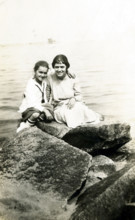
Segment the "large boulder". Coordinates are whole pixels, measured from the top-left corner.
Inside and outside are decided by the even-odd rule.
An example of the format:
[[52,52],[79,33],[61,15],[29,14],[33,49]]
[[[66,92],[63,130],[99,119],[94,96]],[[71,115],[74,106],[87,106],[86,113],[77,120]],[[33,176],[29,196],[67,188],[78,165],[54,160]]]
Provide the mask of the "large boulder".
[[128,124],[124,123],[118,123],[104,124],[92,125],[87,123],[86,125],[83,125],[71,130],[67,133],[66,133],[62,139],[71,145],[72,145],[86,151],[91,154],[94,155],[98,154],[102,154],[115,151],[116,150],[126,143],[131,140],[130,131],[130,127]]
[[53,121],[49,123],[47,123],[39,121],[40,122],[35,123],[37,124],[35,125],[43,131],[54,136],[58,138],[62,138],[69,130],[70,132],[70,128],[66,126],[66,125],[62,123],[63,124],[58,123],[55,121]]
[[135,162],[134,164],[130,164],[126,166],[126,167],[112,175],[90,187],[78,198],[76,211],[71,216],[70,220],[89,220],[87,219],[96,220],[94,219],[103,220],[111,220],[120,219],[119,217],[121,216],[125,208],[125,204],[128,202],[132,201],[132,198],[134,198],[135,192]]
[[103,155],[101,155],[93,157],[92,162],[92,164],[89,171],[91,170],[92,171],[96,173],[98,173],[103,172],[106,176],[106,177],[116,171],[116,167],[114,161],[109,158]]
[[[135,154],[135,137],[133,137],[131,141],[124,145],[123,150],[124,153],[128,156],[133,157],[131,156]],[[133,158],[135,158],[134,156]]]
[[31,127],[33,128],[26,129],[21,132],[13,139],[6,145],[2,148],[1,155],[1,165],[0,169],[5,178],[10,178],[30,183],[39,191],[45,193],[49,192],[56,195],[62,199],[68,200],[82,185],[85,180],[88,173],[89,168],[91,164],[92,158],[89,154],[81,150],[71,146],[65,142],[50,135],[41,131],[41,130],[35,127]]
[[92,164],[89,170],[88,175],[87,177],[85,186],[83,190],[85,190],[85,189],[106,178],[116,171],[116,166],[114,162],[114,161],[107,157],[103,155],[101,155],[93,157],[92,162]]
[[71,145],[81,149],[85,151],[94,155],[105,154],[109,152],[111,153],[115,151],[126,143],[130,141],[131,140],[130,131],[130,127],[128,124],[119,122],[112,122],[105,120],[107,121],[102,122],[97,125],[88,123],[84,125],[80,126],[77,127],[73,129],[69,128],[64,124],[60,124],[54,121],[50,122],[52,123],[37,122],[37,127],[41,129],[41,130],[50,134],[58,138],[62,139]]
[[70,217],[73,212],[75,205],[73,204],[69,206],[68,204],[68,210],[63,209],[63,204],[66,202],[62,200],[59,200],[54,196],[52,194],[39,192],[39,191],[32,187],[32,185],[24,182],[17,181],[14,179],[5,179],[0,176],[0,220],[69,220]]

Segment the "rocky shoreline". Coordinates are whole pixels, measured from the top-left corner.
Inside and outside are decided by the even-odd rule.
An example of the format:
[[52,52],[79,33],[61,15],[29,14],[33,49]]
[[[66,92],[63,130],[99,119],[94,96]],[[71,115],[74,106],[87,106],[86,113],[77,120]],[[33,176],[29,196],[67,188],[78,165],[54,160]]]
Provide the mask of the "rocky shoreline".
[[131,140],[130,127],[127,123],[113,122],[102,122],[98,125],[86,125],[80,126],[74,129],[70,129],[65,125],[54,122],[46,124],[42,122],[38,122],[37,127],[26,129],[9,139],[0,138],[0,175],[1,179],[0,184],[1,189],[0,194],[0,219],[9,220],[90,220],[100,220],[129,219],[133,219],[133,206],[135,190],[135,152],[134,148],[135,144],[135,139]]

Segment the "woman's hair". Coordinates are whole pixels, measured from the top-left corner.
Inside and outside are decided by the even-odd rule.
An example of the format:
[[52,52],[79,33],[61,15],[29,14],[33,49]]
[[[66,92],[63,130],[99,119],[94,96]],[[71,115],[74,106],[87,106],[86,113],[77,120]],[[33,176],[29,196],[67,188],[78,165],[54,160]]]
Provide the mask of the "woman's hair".
[[52,65],[53,69],[56,63],[59,63],[57,64],[61,63],[65,64],[67,68],[67,70],[70,66],[70,65],[66,56],[62,54],[57,55],[53,60]]
[[40,60],[42,61],[38,61],[36,64],[35,62],[34,71],[35,73],[39,68],[41,66],[45,67],[49,69],[49,65],[46,61]]

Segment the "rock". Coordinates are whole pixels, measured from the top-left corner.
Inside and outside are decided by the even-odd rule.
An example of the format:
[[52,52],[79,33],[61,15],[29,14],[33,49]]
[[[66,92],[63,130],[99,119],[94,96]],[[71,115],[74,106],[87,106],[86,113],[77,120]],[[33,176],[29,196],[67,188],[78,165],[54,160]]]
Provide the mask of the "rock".
[[135,138],[131,138],[133,139],[127,143],[117,150],[117,152],[114,152],[114,153],[110,155],[110,158],[115,162],[117,169],[118,170],[122,168],[128,163],[130,162],[131,163],[135,161]]
[[74,205],[73,204],[69,206],[67,211],[62,208],[63,204],[63,200],[59,200],[54,197],[52,197],[52,194],[47,193],[45,194],[41,193],[33,188],[32,185],[24,183],[11,179],[1,179],[0,182],[0,219],[3,220],[69,220],[70,216],[74,209]]
[[126,166],[126,167],[112,175],[90,187],[78,198],[76,210],[72,215],[70,219],[71,220],[86,220],[90,219],[95,220],[93,219],[104,220],[108,220],[121,219],[118,217],[120,217],[124,210],[126,202],[130,202],[134,196],[135,192],[135,162],[134,164],[130,164]]
[[112,124],[105,124],[93,125],[87,124],[76,128],[71,130],[67,133],[66,133],[62,139],[71,145],[72,145],[86,151],[87,152],[93,155],[102,154],[106,154],[104,153],[110,152],[110,153],[116,150],[126,143],[131,140],[130,131],[130,126],[127,124],[123,123],[116,123]]
[[116,171],[116,167],[113,161],[109,158],[103,155],[101,155],[93,157],[92,162],[92,167],[91,165],[90,170],[93,170],[95,172],[101,172],[101,171],[105,173],[106,175],[110,175],[111,174],[115,171]]
[[41,129],[43,131],[54,136],[58,138],[61,138],[71,129],[69,128],[64,124],[61,124],[54,121],[53,121],[49,123],[39,122],[36,123],[37,127]]
[[135,154],[135,138],[132,138],[132,140],[126,144],[124,145],[124,149],[123,150],[128,156],[134,154]]
[[8,144],[10,139],[7,137],[1,137],[0,140],[0,169],[1,171],[2,162],[1,164],[2,157],[1,159],[1,154],[2,150],[4,147],[5,146]]
[[[0,164],[0,189],[0,215],[2,219],[11,220],[25,219],[52,220],[84,220],[93,219],[110,220],[114,217],[119,217],[125,208],[125,202],[132,202],[132,196],[135,192],[135,180],[134,182],[135,160],[130,153],[130,157],[132,164],[115,174],[110,174],[115,171],[115,167],[113,161],[103,155],[97,156],[92,158],[87,152],[91,152],[95,155],[101,152],[114,151],[130,140],[130,127],[126,124],[115,123],[113,124],[105,124],[81,126],[71,130],[66,125],[55,122],[45,123],[39,122],[36,127],[29,128],[22,131],[9,141],[1,139]],[[77,207],[74,211],[76,199],[77,201]],[[74,143],[73,146],[69,145],[70,141]],[[111,175],[110,178],[106,176]]]
[[1,171],[4,175],[4,177],[18,180],[18,181],[22,182],[22,181],[30,183],[39,191],[45,193],[52,193],[53,197],[55,195],[59,197],[64,200],[70,198],[82,185],[85,180],[88,173],[88,170],[91,164],[92,158],[89,154],[79,149],[73,147],[61,140],[48,134],[43,132],[39,129],[35,127],[31,127],[33,128],[26,129],[19,133],[16,138],[10,141],[10,143],[3,148],[1,154]]
[[116,171],[116,166],[114,162],[109,158],[103,155],[101,155],[93,157],[92,162],[92,164],[89,170],[88,175],[86,180],[86,184],[84,190],[90,186],[91,186],[96,183],[107,177],[112,174],[112,173]]
[[125,206],[124,210],[121,217],[120,216],[119,220],[124,220],[122,219],[127,220],[134,220],[135,218],[135,203],[127,203]]
[[127,124],[118,122],[116,123],[108,122],[110,121],[103,122],[97,125],[92,125],[88,123],[82,126],[78,126],[78,127],[73,129],[69,128],[64,124],[60,124],[54,121],[50,123],[38,122],[37,123],[37,127],[41,129],[41,130],[50,134],[58,138],[62,139],[68,143],[85,151],[94,155],[99,154],[105,154],[109,152],[111,153],[113,152],[122,146],[126,143],[131,140],[130,133],[130,126]]
[[0,140],[0,149],[9,142],[10,139],[7,137],[1,137]]

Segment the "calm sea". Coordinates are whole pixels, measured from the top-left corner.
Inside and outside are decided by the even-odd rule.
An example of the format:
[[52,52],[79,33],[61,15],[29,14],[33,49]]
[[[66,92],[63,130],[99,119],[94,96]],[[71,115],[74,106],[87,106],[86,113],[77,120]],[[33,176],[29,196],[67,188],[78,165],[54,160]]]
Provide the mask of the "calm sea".
[[28,79],[32,76],[34,63],[40,60],[48,60],[51,69],[51,63],[54,56],[60,53],[67,55],[68,58],[71,65],[70,71],[78,75],[84,99],[88,106],[94,110],[101,113],[110,119],[123,121],[131,124],[133,137],[135,133],[135,125],[134,127],[135,118],[135,52],[134,48],[127,48],[124,42],[118,41],[119,42],[113,41],[91,41],[87,42],[70,42],[61,43],[57,42],[53,44],[41,43],[18,44],[14,45],[1,45],[0,48],[0,137],[13,135],[16,131],[17,121],[21,115],[17,112],[22,100],[22,96]]

